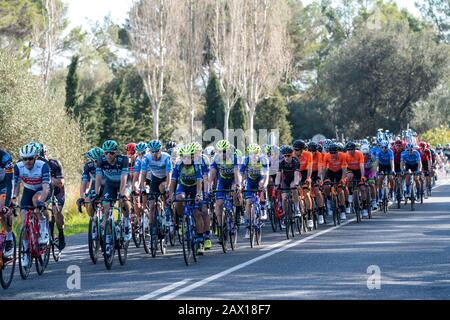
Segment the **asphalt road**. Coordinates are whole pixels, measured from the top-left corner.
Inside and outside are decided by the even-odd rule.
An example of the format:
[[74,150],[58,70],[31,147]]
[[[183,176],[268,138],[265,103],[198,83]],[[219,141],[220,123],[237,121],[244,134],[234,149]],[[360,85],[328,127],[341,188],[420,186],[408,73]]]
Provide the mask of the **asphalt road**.
[[[441,183],[433,191],[433,196],[423,204],[417,204],[415,212],[409,211],[409,206],[391,210],[388,215],[376,213],[372,220],[365,220],[359,225],[352,214],[340,227],[322,226],[317,230],[287,241],[284,232],[273,233],[268,224],[263,231],[263,246],[251,249],[241,233],[238,250],[223,255],[220,247],[213,241],[213,248],[195,264],[188,267],[184,262],[180,244],[168,248],[168,253],[163,257],[159,251],[155,259],[145,253],[143,248],[136,248],[131,244],[127,264],[121,267],[116,256],[112,270],[106,270],[102,257],[94,266],[88,255],[86,234],[69,237],[68,244],[58,264],[51,260],[44,274],[39,277],[34,268],[27,280],[22,280],[17,269],[14,281],[8,290],[0,289],[0,299],[218,299],[450,299],[450,181],[437,181]],[[73,275],[72,268],[80,270],[80,288],[69,289]]]

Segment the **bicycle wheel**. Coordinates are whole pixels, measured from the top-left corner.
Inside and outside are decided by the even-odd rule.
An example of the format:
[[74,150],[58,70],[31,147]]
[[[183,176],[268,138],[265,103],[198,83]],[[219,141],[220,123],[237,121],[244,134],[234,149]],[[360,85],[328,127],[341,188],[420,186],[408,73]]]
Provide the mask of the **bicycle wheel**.
[[50,239],[52,255],[54,259],[55,262],[58,262],[60,258],[62,252],[59,248],[59,237],[55,229],[56,221],[55,223],[55,218],[52,214],[52,216],[51,220],[49,224],[50,229]]
[[194,252],[192,234],[190,230],[190,221],[189,217],[185,216],[183,216],[181,227],[183,238],[182,244],[184,260],[187,266],[189,266],[194,260]]
[[420,184],[419,188],[420,188],[419,192],[420,198],[420,203],[423,204],[424,192],[424,183],[422,177],[420,180]]
[[235,214],[232,210],[231,215],[229,218],[229,226],[231,226],[231,227],[229,231],[229,236],[231,249],[234,251],[236,249],[237,245],[237,233],[238,235],[237,225],[235,219]]
[[254,227],[255,223],[254,218],[255,214],[254,210],[254,205],[252,204],[251,208],[251,212],[249,213],[250,217],[250,223],[249,230],[250,236],[249,241],[250,239],[250,245],[252,249],[254,247],[255,239],[255,229]]
[[[33,261],[32,255],[31,244],[30,238],[31,234],[29,231],[28,227],[22,227],[21,230],[19,238],[19,269],[21,277],[25,280],[28,276],[31,270],[32,265]],[[24,240],[26,234],[28,237],[28,241],[27,239],[28,244],[27,248],[25,251],[23,242]],[[23,259],[24,254],[26,254],[28,258],[28,263],[25,265],[23,265],[22,257]]]
[[11,257],[7,258],[6,259],[3,255],[2,258],[2,266],[0,269],[0,283],[4,290],[5,289],[9,288],[14,276],[16,260],[17,251],[16,244],[16,240],[14,232],[12,232],[13,253]]
[[413,181],[410,186],[410,195],[411,207],[411,211],[415,211],[415,201],[416,193],[415,186],[415,182]]
[[[114,224],[111,216],[111,214],[105,224],[104,230],[103,241],[103,253],[105,265],[108,271],[109,270],[110,270],[113,264],[114,257],[116,248],[115,245],[114,228]],[[107,240],[108,236],[110,238],[110,242],[108,248],[107,247]]]
[[257,218],[255,222],[255,236],[256,244],[258,245],[262,245],[262,226],[260,224],[259,218]]
[[[48,265],[50,257],[51,246],[50,243],[50,237],[49,240],[45,245],[41,245],[37,242],[38,248],[38,256],[35,260],[36,264],[36,268],[38,275],[42,275]],[[49,227],[49,223],[50,222],[46,221],[46,227],[48,231],[49,232],[50,232]]]
[[99,235],[97,234],[98,226],[98,219],[96,216],[90,218],[88,229],[88,244],[89,254],[91,259],[94,264],[96,265],[99,246]]
[[165,255],[167,252],[167,245],[169,241],[169,237],[168,232],[167,233],[165,229],[163,238],[160,239],[159,244],[160,250],[162,255]]
[[[148,218],[144,218],[141,226],[142,230],[142,242],[144,249],[147,254],[150,254],[151,252],[150,248],[151,246],[151,240],[150,227],[148,224]],[[147,222],[147,224],[144,223]]]
[[[158,222],[154,221],[151,227],[150,228],[150,248],[151,256],[154,258],[156,255],[157,248],[158,246],[158,232],[156,224]],[[156,219],[156,217],[153,218]]]
[[123,237],[125,231],[124,230],[124,224],[123,219],[122,221],[118,222],[120,226],[120,235],[116,235],[116,241],[118,254],[119,262],[122,266],[126,264],[127,258],[128,249],[130,241],[125,241]]
[[273,208],[269,208],[268,211],[269,218],[273,232],[276,232],[278,227],[278,222],[276,220],[277,218],[275,212]]
[[400,209],[401,207],[401,185],[397,180],[396,185],[396,195],[397,205],[397,209]]
[[133,215],[133,219],[131,219],[132,234],[132,238],[136,248],[139,248],[141,244],[142,238],[140,232],[141,228],[140,227],[140,218],[135,215]]
[[222,210],[221,221],[221,226],[219,229],[219,239],[220,239],[223,252],[223,253],[227,253],[228,230],[227,223],[227,218],[228,214],[226,209],[225,208]]

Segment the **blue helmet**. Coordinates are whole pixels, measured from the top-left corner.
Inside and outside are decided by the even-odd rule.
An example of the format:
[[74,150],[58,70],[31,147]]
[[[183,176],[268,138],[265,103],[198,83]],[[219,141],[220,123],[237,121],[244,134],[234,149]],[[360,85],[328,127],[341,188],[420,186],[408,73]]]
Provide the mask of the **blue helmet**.
[[148,142],[148,148],[149,148],[151,152],[156,152],[160,151],[161,147],[161,142],[157,140],[153,140]]
[[144,153],[147,147],[147,144],[144,142],[140,142],[137,144],[136,145],[135,149],[137,153]]
[[382,148],[387,147],[389,147],[389,142],[386,140],[382,140],[384,141],[381,141],[380,145]]

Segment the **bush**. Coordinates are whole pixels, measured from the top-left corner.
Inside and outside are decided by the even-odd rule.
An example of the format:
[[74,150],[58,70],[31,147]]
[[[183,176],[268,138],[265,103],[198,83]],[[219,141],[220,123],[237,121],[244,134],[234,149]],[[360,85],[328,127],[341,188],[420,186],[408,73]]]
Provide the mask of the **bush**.
[[441,127],[431,129],[427,131],[419,137],[423,140],[429,143],[434,146],[435,144],[439,143],[443,146],[448,143],[450,143],[450,127],[448,126],[439,126]]

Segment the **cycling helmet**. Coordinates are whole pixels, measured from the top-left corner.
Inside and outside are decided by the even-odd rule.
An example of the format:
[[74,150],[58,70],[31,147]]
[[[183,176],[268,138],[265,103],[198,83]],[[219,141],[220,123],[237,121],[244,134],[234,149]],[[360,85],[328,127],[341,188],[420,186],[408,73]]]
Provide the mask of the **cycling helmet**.
[[32,143],[30,143],[32,146],[33,144],[36,150],[36,154],[39,155],[41,150],[42,146],[40,143],[36,142]]
[[356,149],[356,150],[360,150],[361,146],[361,144],[359,143],[355,143]]
[[381,148],[388,148],[389,146],[389,142],[386,140],[382,140],[380,144]]
[[399,146],[403,145],[403,142],[399,139],[398,139],[395,141],[395,145],[401,145]]
[[445,148],[450,148],[450,144],[448,142],[445,146]]
[[404,148],[408,149],[412,149],[415,147],[410,143],[406,144],[406,147]]
[[348,142],[346,145],[346,149],[349,150],[355,150],[356,148],[356,144],[353,142]]
[[247,148],[247,152],[250,154],[258,154],[260,151],[260,146],[257,144],[250,144]]
[[237,149],[235,151],[235,155],[238,157],[242,157],[243,156],[243,152],[241,150]]
[[271,146],[267,144],[264,144],[261,148],[261,149],[265,155],[269,155],[270,157],[271,151]]
[[118,149],[118,145],[116,141],[112,140],[108,140],[103,143],[102,148],[105,152],[112,151],[116,151]]
[[423,149],[424,148],[427,146],[426,142],[423,141],[419,143],[419,147]]
[[308,151],[312,152],[316,152],[317,151],[319,146],[318,144],[314,142],[310,142],[308,145]]
[[215,155],[215,151],[214,146],[207,146],[204,150],[203,152],[205,152],[203,153],[210,157],[213,157]]
[[96,160],[104,154],[104,150],[98,147],[95,147],[91,149],[86,153],[86,157],[91,160],[95,161]]
[[21,159],[22,158],[35,157],[37,154],[37,150],[35,144],[31,143],[21,147],[19,151]]
[[305,141],[300,139],[298,139],[293,142],[293,147],[294,149],[305,150],[307,147]]
[[360,151],[364,154],[369,154],[370,152],[370,148],[368,144],[365,144],[361,146],[361,150]]
[[319,144],[317,148],[317,151],[321,153],[322,153],[323,149],[322,145]]
[[170,141],[166,143],[166,150],[170,150],[176,147],[177,145],[175,141]]
[[220,151],[224,151],[229,149],[230,147],[230,143],[226,140],[219,140],[216,145],[216,148]]
[[280,151],[282,155],[291,154],[293,153],[293,148],[291,146],[287,145],[283,145],[282,147],[281,145]]
[[136,144],[135,149],[138,154],[144,153],[147,147],[147,144],[144,142],[138,142],[140,143]]
[[134,143],[128,143],[126,146],[126,151],[128,156],[130,156],[134,154],[135,154],[136,150],[136,144]]
[[202,152],[203,149],[200,143],[196,142],[192,142],[191,145],[194,150],[194,152]]
[[41,157],[45,157],[45,153],[48,153],[48,149],[47,146],[46,146],[42,144],[40,152],[40,155]]
[[333,142],[329,139],[326,139],[324,142],[323,147],[326,149],[330,148],[329,147],[332,143]]
[[181,156],[192,155],[195,153],[195,150],[192,144],[186,144],[180,147],[179,152]]
[[332,143],[329,147],[328,150],[330,154],[334,154],[338,152],[338,145],[336,143]]
[[436,149],[440,149],[441,148],[441,144],[438,143],[435,145]]
[[364,139],[361,141],[361,145],[368,145],[369,143],[370,142],[366,139]]
[[151,152],[156,152],[160,151],[161,147],[161,142],[158,140],[153,140],[148,142],[148,148],[149,148]]
[[343,144],[344,143],[339,142],[337,143],[336,144],[339,152],[340,150],[341,152],[344,151],[344,147],[345,148]]

